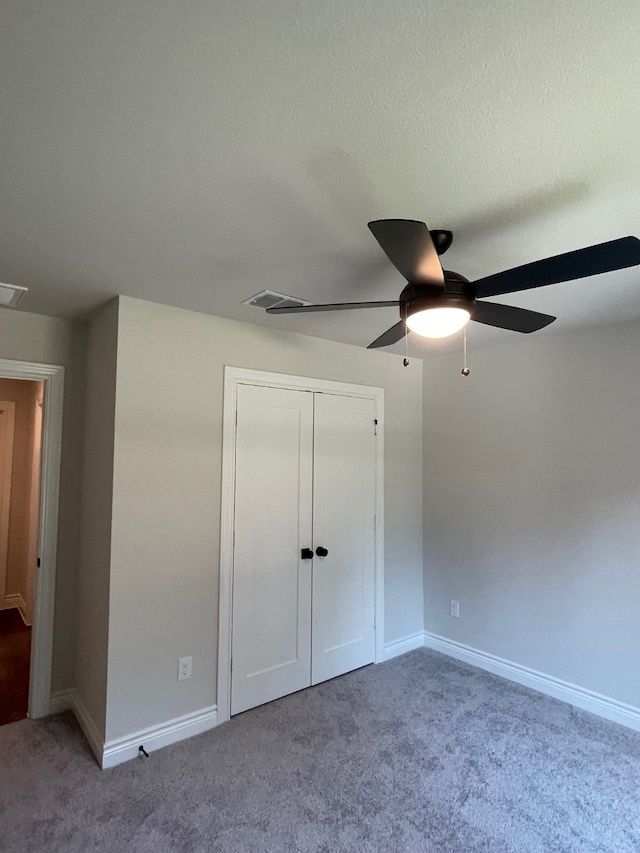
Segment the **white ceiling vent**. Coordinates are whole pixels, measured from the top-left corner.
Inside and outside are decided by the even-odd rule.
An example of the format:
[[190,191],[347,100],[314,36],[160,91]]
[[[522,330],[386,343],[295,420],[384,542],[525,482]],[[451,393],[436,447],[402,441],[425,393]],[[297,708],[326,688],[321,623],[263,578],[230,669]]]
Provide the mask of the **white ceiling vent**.
[[271,291],[265,290],[244,301],[241,303],[265,309],[273,307],[291,307],[308,305],[310,302]]
[[20,300],[28,290],[28,288],[12,284],[0,283],[0,306],[16,306]]

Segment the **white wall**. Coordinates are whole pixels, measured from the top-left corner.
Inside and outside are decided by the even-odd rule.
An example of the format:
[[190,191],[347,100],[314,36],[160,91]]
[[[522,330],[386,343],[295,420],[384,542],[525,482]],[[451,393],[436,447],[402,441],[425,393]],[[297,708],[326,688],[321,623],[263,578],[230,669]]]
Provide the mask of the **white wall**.
[[61,319],[26,313],[9,309],[0,309],[0,358],[65,366],[64,411],[62,446],[56,588],[52,686],[53,692],[74,686],[76,617],[77,609],[76,592],[82,451],[82,430],[84,393],[85,325]]
[[84,452],[82,482],[82,504],[80,534],[80,568],[78,580],[78,624],[75,685],[79,697],[95,723],[100,737],[104,739],[106,724],[108,638],[109,634],[109,594],[110,586],[115,402],[116,392],[116,363],[118,332],[118,305],[115,299],[90,320],[86,365],[86,401],[84,427]]
[[[107,741],[216,703],[216,675],[223,368],[225,364],[385,387],[386,398],[385,467],[386,639],[390,641],[422,629],[422,364],[416,360],[405,370],[399,357],[121,297],[119,307],[108,676]],[[193,678],[189,681],[177,683],[177,658],[184,655],[193,655]]]
[[[634,658],[640,645],[640,587],[638,571],[640,552],[640,385],[638,381],[640,324],[635,322],[571,333],[522,336],[507,345],[470,353],[471,376],[461,378],[459,356],[424,362],[425,626],[428,630],[640,708],[640,683]],[[448,598],[460,600],[460,619],[448,616]]]

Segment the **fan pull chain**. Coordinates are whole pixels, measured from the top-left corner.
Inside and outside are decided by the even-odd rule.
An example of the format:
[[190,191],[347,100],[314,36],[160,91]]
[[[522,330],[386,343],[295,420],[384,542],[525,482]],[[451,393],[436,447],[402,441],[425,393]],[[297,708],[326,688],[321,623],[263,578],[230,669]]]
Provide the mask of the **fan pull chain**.
[[403,363],[404,367],[409,367],[408,346],[408,329],[406,324],[407,316],[407,307],[405,304],[404,309],[405,318],[404,316],[405,330],[404,340],[405,350],[405,354],[403,359]]
[[467,328],[465,327],[463,331],[463,367],[461,371],[461,374],[466,377],[470,375],[470,371],[467,365]]

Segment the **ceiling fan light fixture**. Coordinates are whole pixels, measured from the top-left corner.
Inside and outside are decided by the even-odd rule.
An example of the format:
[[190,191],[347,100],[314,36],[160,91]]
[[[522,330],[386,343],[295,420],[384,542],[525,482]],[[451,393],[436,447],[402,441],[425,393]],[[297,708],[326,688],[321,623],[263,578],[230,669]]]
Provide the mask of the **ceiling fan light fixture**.
[[442,306],[423,309],[409,315],[406,321],[408,328],[420,336],[437,339],[446,337],[462,329],[470,321],[471,313],[467,308],[448,306]]
[[438,257],[450,248],[452,232],[441,230],[429,231],[425,223],[414,220],[388,219],[369,222],[369,228],[388,258],[408,282],[397,300],[374,301],[351,303],[291,304],[292,300],[285,300],[284,304],[265,306],[268,313],[301,313],[399,306],[400,319],[369,345],[368,350],[394,345],[407,336],[409,330],[428,338],[439,339],[447,337],[462,329],[470,319],[484,325],[521,333],[530,333],[544,328],[554,321],[555,317],[515,306],[484,301],[487,297],[519,292],[562,282],[579,279],[640,265],[640,239],[629,236],[525,264],[472,282],[458,272],[443,269]]

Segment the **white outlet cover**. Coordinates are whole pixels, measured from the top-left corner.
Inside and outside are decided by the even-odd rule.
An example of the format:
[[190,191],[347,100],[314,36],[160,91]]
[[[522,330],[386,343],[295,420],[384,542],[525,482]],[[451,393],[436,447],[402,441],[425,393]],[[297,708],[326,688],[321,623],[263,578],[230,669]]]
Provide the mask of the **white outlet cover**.
[[192,674],[192,659],[189,655],[189,657],[180,658],[178,662],[178,681],[190,679]]
[[459,601],[450,598],[450,602],[449,611],[451,616],[458,618],[459,616]]

